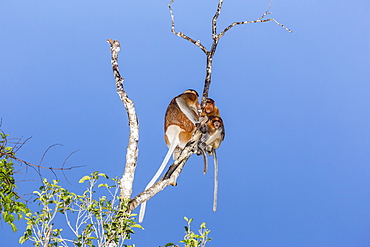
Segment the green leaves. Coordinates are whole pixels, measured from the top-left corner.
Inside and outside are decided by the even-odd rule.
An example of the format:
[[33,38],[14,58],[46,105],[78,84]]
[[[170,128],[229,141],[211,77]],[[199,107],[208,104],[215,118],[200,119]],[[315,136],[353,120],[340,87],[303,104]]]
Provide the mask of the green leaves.
[[[88,188],[80,195],[69,191],[59,185],[57,179],[50,182],[44,179],[39,191],[33,193],[38,197],[34,200],[39,202],[41,210],[26,215],[27,225],[26,231],[19,241],[22,243],[28,240],[35,242],[36,246],[41,246],[52,223],[57,216],[61,214],[65,216],[67,224],[76,238],[70,239],[63,238],[60,234],[62,230],[57,228],[52,230],[51,237],[49,244],[58,246],[62,243],[72,242],[76,246],[97,246],[106,243],[114,242],[118,246],[123,246],[124,239],[130,239],[132,233],[134,233],[134,228],[143,228],[134,221],[133,215],[128,215],[126,212],[128,200],[117,197],[119,186],[116,186],[120,179],[110,179],[110,183],[98,183],[100,178],[109,179],[107,175],[97,172],[85,176],[78,181],[81,183],[88,182]],[[77,215],[69,216],[77,212]],[[105,195],[110,195],[110,199]]]
[[1,138],[0,143],[0,219],[9,224],[14,232],[17,231],[14,221],[17,215],[17,221],[23,218],[24,214],[28,212],[29,210],[25,204],[21,202],[19,196],[15,193],[16,186],[14,176],[14,165],[11,157],[15,157],[15,154],[12,147],[7,147],[7,135],[1,132],[0,133]]
[[[204,247],[208,241],[209,242],[212,239],[207,237],[210,232],[211,231],[206,228],[206,223],[203,222],[200,226],[200,229],[198,230],[199,234],[194,233],[191,229],[191,224],[193,220],[193,218],[189,219],[186,217],[183,218],[187,221],[187,226],[184,226],[185,229],[185,233],[184,240],[181,240],[180,243],[184,243],[186,247]],[[177,247],[179,246],[173,243],[168,243],[163,247]]]
[[184,226],[185,230],[185,233],[184,240],[180,241],[181,243],[185,243],[185,247],[201,247],[205,246],[207,242],[211,240],[212,239],[207,237],[210,232],[211,231],[206,228],[206,224],[205,222],[201,223],[200,227],[199,231],[198,229],[199,234],[197,234],[192,231],[191,230],[191,226],[190,226],[193,220],[194,219],[189,219],[186,217],[183,218],[187,221],[188,226]]
[[79,181],[79,183],[84,183],[85,181],[90,180],[90,176],[86,176],[82,177]]

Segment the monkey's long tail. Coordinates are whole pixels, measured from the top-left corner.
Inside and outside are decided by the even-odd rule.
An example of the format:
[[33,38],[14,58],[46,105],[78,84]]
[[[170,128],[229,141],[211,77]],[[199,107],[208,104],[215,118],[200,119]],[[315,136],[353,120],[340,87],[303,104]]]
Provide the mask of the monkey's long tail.
[[217,209],[217,205],[218,189],[218,163],[217,159],[216,150],[213,150],[214,166],[214,197],[213,206],[213,210],[215,213]]
[[[145,188],[145,190],[146,190],[152,186],[156,181],[162,173],[170,158],[175,149],[178,145],[178,141],[177,138],[171,142],[171,145],[160,167],[154,176]],[[146,202],[143,202],[141,205],[139,215],[139,223],[141,223],[143,221],[145,213],[146,207]]]
[[206,174],[208,170],[208,160],[206,152],[201,148],[199,148],[200,151],[203,157],[204,165],[203,174]]

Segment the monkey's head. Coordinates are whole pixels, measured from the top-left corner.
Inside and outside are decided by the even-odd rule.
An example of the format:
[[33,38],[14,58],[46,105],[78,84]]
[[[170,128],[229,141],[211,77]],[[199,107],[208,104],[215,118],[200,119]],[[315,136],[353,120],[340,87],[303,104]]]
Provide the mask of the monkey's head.
[[213,116],[220,116],[220,112],[218,108],[215,104],[215,101],[213,99],[209,98],[207,98],[203,109],[201,115],[203,117],[207,115],[208,117]]
[[213,99],[209,98],[207,98],[206,103],[204,109],[204,111],[207,115],[212,113],[214,110],[215,105],[215,101]]
[[209,122],[212,127],[213,125],[213,128],[217,129],[221,127],[223,127],[223,121],[220,117],[216,116],[213,116],[209,117]]
[[208,121],[207,124],[207,131],[209,135],[209,138],[205,141],[207,145],[207,151],[208,153],[212,152],[213,149],[217,149],[219,147],[225,136],[225,131],[223,123],[223,121],[221,117],[215,116],[210,116]]
[[192,93],[196,95],[198,99],[199,95],[200,94],[196,93],[198,92],[192,89],[189,89],[185,91],[184,94],[187,93]]
[[197,111],[199,109],[201,109],[201,107],[198,101],[199,94],[195,90],[191,89],[188,89],[182,94],[185,100],[187,101],[188,105],[194,107],[194,110]]

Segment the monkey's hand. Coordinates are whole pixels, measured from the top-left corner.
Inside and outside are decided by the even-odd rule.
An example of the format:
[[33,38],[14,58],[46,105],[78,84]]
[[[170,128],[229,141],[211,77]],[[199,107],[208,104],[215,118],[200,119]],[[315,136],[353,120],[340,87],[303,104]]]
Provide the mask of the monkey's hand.
[[199,128],[199,129],[203,134],[207,133],[207,128],[208,130],[207,125],[204,125]]

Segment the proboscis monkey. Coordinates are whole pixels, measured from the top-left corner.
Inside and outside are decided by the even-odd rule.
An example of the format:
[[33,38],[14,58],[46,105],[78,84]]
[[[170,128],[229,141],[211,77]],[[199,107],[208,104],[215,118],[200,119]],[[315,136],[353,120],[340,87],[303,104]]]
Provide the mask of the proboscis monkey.
[[[208,116],[208,117],[212,116],[216,116],[220,117],[220,112],[217,106],[215,106],[215,101],[212,99],[211,98],[207,98],[206,101],[206,103],[202,111],[201,116],[202,117]],[[203,173],[206,174],[208,169],[208,159],[204,152],[198,152],[198,156],[201,153],[203,155],[204,163],[204,168]],[[203,130],[205,129],[204,127]]]
[[[160,176],[169,160],[171,155],[173,154],[173,158],[176,159],[189,140],[190,140],[195,129],[197,123],[199,123],[198,109],[200,109],[200,105],[198,101],[198,93],[194,90],[190,89],[172,99],[166,110],[164,127],[165,137],[165,141],[168,147],[168,151],[160,167],[152,179],[145,188],[145,190],[152,186]],[[139,222],[142,222],[145,214],[146,202],[141,205],[139,216]]]
[[[213,211],[217,211],[217,205],[218,183],[218,163],[217,159],[216,150],[220,145],[223,140],[224,140],[225,132],[223,121],[220,116],[210,116],[206,124],[206,129],[205,133],[201,138],[198,146],[204,157],[205,163],[207,163],[206,153],[209,155],[213,155],[214,163],[214,192]],[[205,164],[205,169],[204,173],[206,173],[208,165],[209,164]]]
[[201,115],[203,118],[205,115],[210,116],[220,116],[220,113],[218,107],[215,106],[215,101],[212,99],[211,98],[207,98],[206,101],[206,103]]

